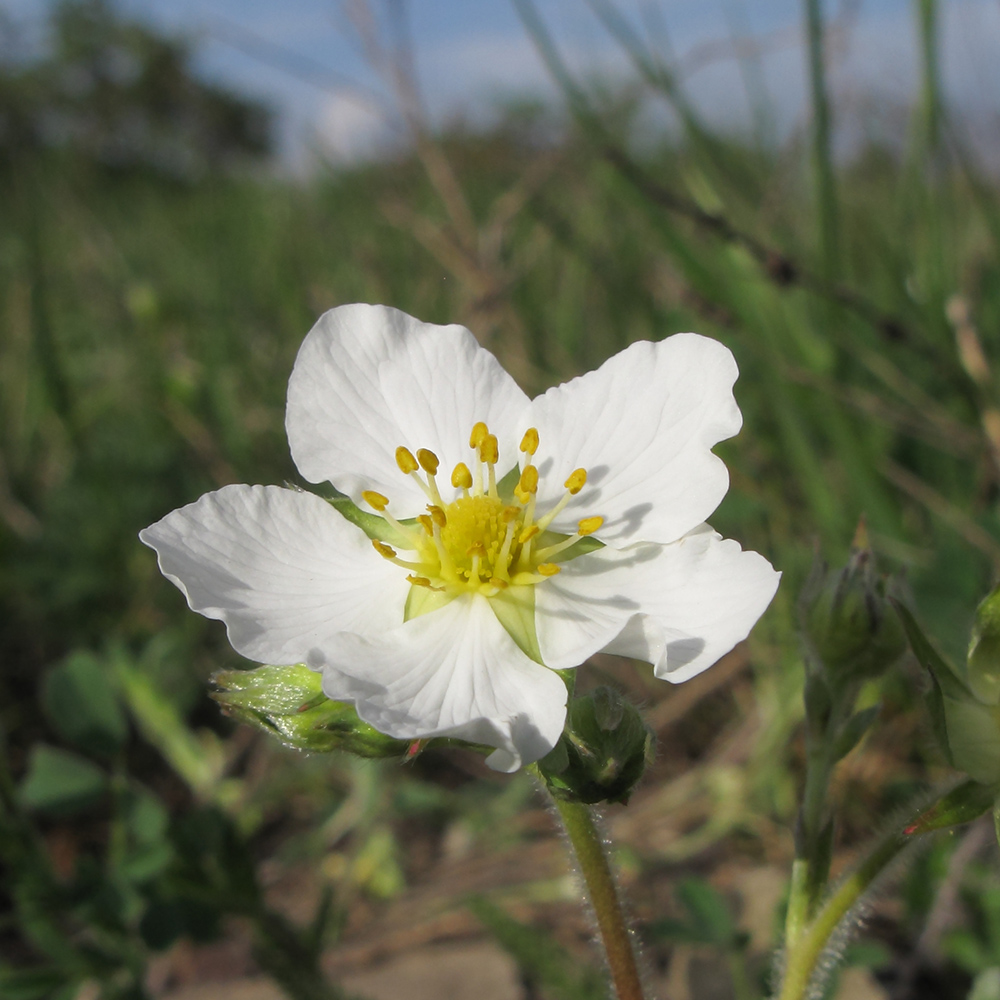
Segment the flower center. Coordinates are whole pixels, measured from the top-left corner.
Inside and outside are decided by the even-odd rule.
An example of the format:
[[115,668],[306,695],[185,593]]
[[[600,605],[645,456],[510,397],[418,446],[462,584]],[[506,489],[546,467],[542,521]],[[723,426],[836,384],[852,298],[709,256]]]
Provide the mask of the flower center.
[[449,598],[473,591],[492,598],[509,587],[535,586],[561,571],[556,559],[572,557],[570,550],[580,539],[596,532],[604,521],[601,517],[582,518],[574,536],[555,535],[547,530],[552,521],[587,482],[587,471],[577,468],[565,482],[566,494],[541,517],[535,508],[539,477],[532,460],[538,446],[538,431],[532,427],[524,434],[520,447],[527,460],[513,488],[502,495],[495,470],[499,455],[498,440],[481,421],[471,431],[472,469],[465,463],[456,464],[451,476],[454,499],[444,500],[437,481],[439,460],[431,450],[420,448],[415,455],[403,446],[396,449],[396,461],[401,472],[414,478],[428,498],[427,512],[409,523],[401,523],[388,511],[389,499],[373,491],[363,491],[363,499],[395,528],[394,542],[409,553],[405,559],[388,543],[374,539],[373,545],[379,554],[409,571],[407,578],[412,585],[440,592]]

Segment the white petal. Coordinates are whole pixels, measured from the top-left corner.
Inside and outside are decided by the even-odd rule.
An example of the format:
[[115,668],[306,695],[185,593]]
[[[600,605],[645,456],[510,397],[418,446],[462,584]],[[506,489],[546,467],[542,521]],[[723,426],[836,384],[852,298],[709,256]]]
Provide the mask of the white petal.
[[743,552],[737,542],[720,537],[706,524],[674,544],[659,547],[657,557],[635,567],[630,593],[641,603],[641,612],[633,616],[619,636],[607,645],[607,651],[651,662],[657,677],[679,684],[709,667],[746,637],[769,604],[781,578],[765,558],[752,551]]
[[644,540],[669,544],[705,520],[720,503],[728,487],[728,474],[723,462],[709,451],[713,445],[738,433],[742,419],[731,390],[739,372],[731,352],[718,342],[693,334],[678,334],[658,343],[638,342],[607,361],[600,369],[553,388],[532,402],[531,421],[539,430],[540,444],[535,460],[541,475],[537,507],[541,513],[563,495],[565,478],[578,466],[587,469],[589,482],[554,523],[555,530],[572,533],[580,517],[600,515],[606,519],[598,537],[607,544],[621,546]]
[[502,472],[514,467],[528,399],[491,353],[479,346],[471,332],[459,325],[441,326],[424,323],[390,307],[356,304],[334,308],[320,317],[300,348],[289,383],[285,424],[294,461],[302,475],[311,482],[328,481],[361,504],[361,490],[368,489],[386,494],[397,518],[420,513],[428,501],[412,478],[402,475],[395,462],[396,447],[429,448],[441,459],[441,484],[449,486],[445,498],[451,497],[450,473],[460,460],[471,465],[470,432],[476,421],[486,421],[499,440]]
[[191,608],[207,617],[225,621],[231,644],[239,653],[258,662],[283,665],[312,661],[333,635],[344,630],[379,633],[400,623],[409,587],[403,570],[376,555],[367,537],[318,496],[270,486],[232,485],[204,496],[143,530],[139,538],[157,552],[161,572],[183,591]]
[[324,675],[324,691],[331,699],[354,702],[361,718],[385,734],[405,739],[450,735],[497,748],[486,760],[495,770],[512,771],[545,755],[557,742],[565,722],[567,689],[558,675],[525,656],[498,622],[485,597],[470,594],[456,599],[437,611],[416,618],[385,636],[341,636],[331,645]]
[[562,563],[560,573],[535,586],[535,623],[542,659],[552,669],[575,668],[615,639],[633,616],[642,610],[640,590],[644,582],[644,565],[658,557],[663,547],[648,543],[641,543],[624,549],[604,548]]

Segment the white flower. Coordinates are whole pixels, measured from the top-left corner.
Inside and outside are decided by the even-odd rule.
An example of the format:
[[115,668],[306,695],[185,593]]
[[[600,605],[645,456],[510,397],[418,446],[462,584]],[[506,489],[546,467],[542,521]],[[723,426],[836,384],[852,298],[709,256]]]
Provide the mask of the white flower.
[[286,427],[295,464],[310,483],[328,482],[373,514],[347,513],[367,527],[374,541],[327,501],[309,493],[270,486],[230,485],[164,517],[139,536],[158,553],[160,570],[183,591],[193,611],[225,622],[233,648],[253,661],[279,665],[304,663],[321,672],[328,697],[354,703],[361,718],[395,738],[454,736],[497,748],[487,762],[507,771],[542,757],[557,741],[565,723],[567,688],[555,671],[576,666],[600,649],[652,662],[657,676],[678,683],[704,670],[746,636],[776,591],[779,576],[764,558],[722,538],[704,523],[728,490],[728,472],[710,448],[740,430],[741,416],[730,391],[738,373],[730,351],[715,341],[689,333],[632,345],[597,369],[530,400],[466,328],[425,324],[389,307],[349,304],[322,315],[300,348],[288,389]]

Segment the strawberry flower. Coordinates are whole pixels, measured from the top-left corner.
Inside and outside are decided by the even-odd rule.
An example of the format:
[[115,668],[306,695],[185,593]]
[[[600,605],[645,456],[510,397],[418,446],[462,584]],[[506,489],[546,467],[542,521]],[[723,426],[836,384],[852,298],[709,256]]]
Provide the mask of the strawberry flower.
[[288,388],[286,428],[295,465],[309,483],[330,483],[343,496],[331,502],[305,491],[271,486],[229,485],[171,513],[139,534],[195,611],[225,623],[232,646],[249,659],[274,666],[304,663],[321,673],[328,698],[353,703],[362,719],[389,736],[408,739],[451,736],[496,748],[486,762],[509,772],[546,754],[559,739],[566,717],[567,688],[558,673],[602,650],[652,662],[657,677],[680,683],[707,668],[747,635],[774,595],[780,577],[763,557],[722,538],[705,523],[728,489],[728,472],[710,448],[739,431],[742,419],[731,392],[738,370],[727,347],[693,333],[633,344],[594,371],[530,399],[466,328],[426,324],[389,307],[349,304],[321,316],[299,350]]

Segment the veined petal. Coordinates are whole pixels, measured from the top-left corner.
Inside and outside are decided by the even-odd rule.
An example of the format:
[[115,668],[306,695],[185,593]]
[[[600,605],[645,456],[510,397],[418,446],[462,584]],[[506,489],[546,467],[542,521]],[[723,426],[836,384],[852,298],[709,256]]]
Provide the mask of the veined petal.
[[781,576],[764,557],[753,551],[744,552],[736,541],[724,539],[704,524],[674,544],[650,547],[659,550],[656,557],[635,566],[629,586],[641,606],[619,635],[606,646],[607,651],[651,662],[656,676],[678,684],[700,673],[745,639],[774,596]]
[[541,474],[538,501],[542,512],[562,495],[562,483],[575,468],[587,469],[588,483],[553,523],[553,530],[572,533],[579,517],[599,515],[605,518],[599,539],[618,548],[642,540],[669,544],[707,519],[728,490],[728,472],[711,447],[738,432],[742,419],[731,390],[739,372],[731,352],[719,342],[693,334],[677,334],[659,343],[637,342],[607,361],[599,369],[551,389],[531,403],[530,422],[539,430],[540,446],[534,460]]
[[402,739],[452,736],[498,748],[486,760],[495,770],[512,771],[545,755],[556,744],[565,723],[567,689],[558,675],[528,658],[500,625],[484,596],[472,594],[457,598],[439,610],[417,618],[384,635],[341,635],[329,647],[323,679],[325,693],[334,700],[354,702],[361,718],[383,733]]
[[140,539],[157,552],[161,572],[181,589],[193,611],[225,622],[232,646],[243,655],[258,662],[281,665],[315,661],[317,649],[322,649],[341,630],[378,633],[401,623],[408,585],[402,572],[376,555],[368,538],[319,497],[273,486],[231,485],[172,512],[140,533]]
[[458,325],[440,326],[424,323],[390,307],[356,304],[335,308],[321,316],[302,344],[289,381],[285,424],[294,461],[301,474],[311,482],[328,481],[361,505],[361,490],[374,490],[389,497],[396,517],[411,516],[423,511],[427,499],[413,479],[402,474],[395,462],[396,447],[427,448],[438,454],[446,484],[455,463],[470,461],[469,434],[476,421],[486,421],[501,444],[500,470],[515,467],[518,435],[529,400],[492,354],[479,345],[470,331]]
[[535,586],[535,624],[542,661],[554,670],[569,669],[578,666],[595,653],[604,649],[642,608],[641,597],[645,564],[657,559],[663,547],[648,543],[640,543],[625,549],[604,548],[561,563],[561,573]]

